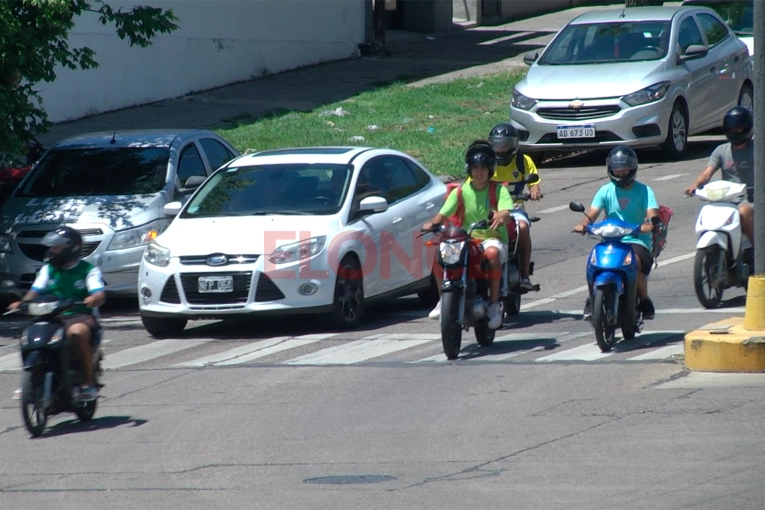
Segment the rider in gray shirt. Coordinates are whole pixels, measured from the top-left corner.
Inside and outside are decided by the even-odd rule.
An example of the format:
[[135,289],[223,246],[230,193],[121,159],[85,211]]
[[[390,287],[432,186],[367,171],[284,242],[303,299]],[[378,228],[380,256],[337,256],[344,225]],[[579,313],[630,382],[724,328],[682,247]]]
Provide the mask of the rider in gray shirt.
[[746,184],[748,189],[748,200],[743,200],[739,205],[739,210],[741,217],[742,232],[753,243],[754,224],[753,211],[754,163],[753,116],[751,110],[742,106],[738,106],[731,109],[724,118],[723,127],[726,137],[730,143],[722,144],[715,149],[704,171],[697,177],[692,186],[686,190],[686,194],[691,195],[699,188],[706,184],[718,170],[722,169],[723,180]]

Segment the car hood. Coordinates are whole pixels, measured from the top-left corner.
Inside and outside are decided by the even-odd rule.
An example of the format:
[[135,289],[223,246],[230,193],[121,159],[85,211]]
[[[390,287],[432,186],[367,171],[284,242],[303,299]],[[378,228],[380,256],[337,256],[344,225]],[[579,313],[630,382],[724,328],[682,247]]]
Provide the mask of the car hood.
[[0,214],[3,231],[21,226],[45,223],[73,224],[84,223],[91,225],[101,223],[116,231],[143,225],[158,218],[164,201],[162,194],[145,195],[67,197],[38,198],[10,197],[3,205]]
[[340,229],[341,226],[337,216],[286,216],[274,215],[268,216],[226,217],[212,218],[176,218],[165,232],[157,238],[157,243],[170,249],[172,256],[197,255],[206,255],[214,253],[258,255],[272,252],[277,247],[304,239],[330,234]]
[[559,100],[616,97],[635,92],[662,80],[659,74],[665,67],[665,61],[648,61],[607,64],[579,65],[535,65],[530,68],[526,77],[516,87],[519,92],[533,99]]

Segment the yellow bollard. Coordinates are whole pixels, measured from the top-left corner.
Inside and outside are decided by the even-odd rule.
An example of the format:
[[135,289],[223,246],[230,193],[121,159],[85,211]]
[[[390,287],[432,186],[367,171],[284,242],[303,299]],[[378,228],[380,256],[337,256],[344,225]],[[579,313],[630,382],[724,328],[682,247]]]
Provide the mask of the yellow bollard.
[[761,275],[758,275],[749,277],[747,290],[744,326],[744,330],[755,331],[765,331],[765,276]]

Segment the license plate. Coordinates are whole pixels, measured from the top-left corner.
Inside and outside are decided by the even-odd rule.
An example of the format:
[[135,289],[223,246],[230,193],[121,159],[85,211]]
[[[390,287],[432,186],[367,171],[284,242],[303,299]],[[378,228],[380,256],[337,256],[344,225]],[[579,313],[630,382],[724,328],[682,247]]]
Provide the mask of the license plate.
[[596,135],[595,125],[580,125],[578,126],[557,126],[557,135],[558,139],[594,138]]
[[233,292],[233,276],[210,276],[208,277],[198,277],[198,289],[199,293],[220,293]]

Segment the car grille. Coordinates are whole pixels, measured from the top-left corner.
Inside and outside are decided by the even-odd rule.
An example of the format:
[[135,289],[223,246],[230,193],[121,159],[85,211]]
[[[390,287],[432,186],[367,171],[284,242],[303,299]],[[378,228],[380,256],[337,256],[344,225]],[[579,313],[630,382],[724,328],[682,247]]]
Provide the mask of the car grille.
[[[16,243],[23,255],[30,259],[38,261],[43,261],[48,249],[46,245],[36,244]],[[82,257],[86,257],[94,252],[102,242],[99,241],[95,241],[97,242],[83,243],[82,252]]]
[[181,302],[178,289],[176,283],[174,276],[170,276],[167,281],[160,297],[160,301],[163,302],[173,304],[180,304]]
[[255,301],[258,302],[264,302],[280,300],[285,298],[284,295],[272,280],[266,274],[261,274],[258,280]]
[[590,120],[608,117],[617,114],[621,109],[618,105],[607,105],[603,106],[582,107],[577,109],[566,107],[552,107],[540,108],[535,112],[540,117],[551,120],[574,121],[579,121]]
[[[33,230],[22,230],[17,233],[16,238],[41,238],[51,231],[47,230],[43,231]],[[82,229],[78,230],[81,236],[94,236],[103,235],[103,231],[99,228],[92,229]]]
[[621,141],[621,138],[609,131],[596,131],[596,136],[593,138],[567,139],[558,139],[556,133],[548,133],[541,137],[537,143],[538,144],[562,144],[566,145],[589,144],[604,142],[608,142]]
[[[227,304],[246,303],[249,295],[252,277],[252,272],[217,272],[215,273],[187,273],[181,274],[181,280],[185,296],[188,303],[192,305],[208,305]],[[233,291],[222,293],[198,293],[198,278],[205,276],[233,276]]]
[[180,256],[180,263],[184,265],[210,265],[206,262],[210,257],[222,255],[226,257],[227,261],[226,263],[216,267],[231,265],[250,264],[255,263],[258,259],[260,255],[244,254],[239,255],[217,254],[208,254],[210,255],[188,256]]

